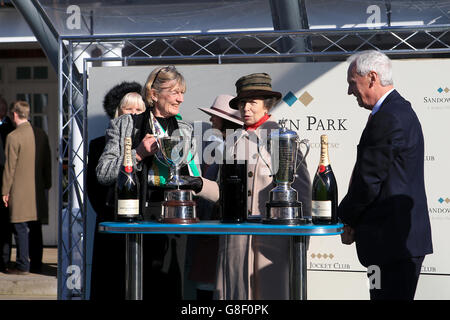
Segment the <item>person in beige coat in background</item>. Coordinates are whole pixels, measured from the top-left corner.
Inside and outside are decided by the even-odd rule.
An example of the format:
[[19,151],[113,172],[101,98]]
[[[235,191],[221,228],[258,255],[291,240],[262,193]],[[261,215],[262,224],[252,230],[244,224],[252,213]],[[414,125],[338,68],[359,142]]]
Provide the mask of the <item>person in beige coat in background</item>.
[[17,248],[16,267],[7,269],[6,273],[17,274],[27,274],[29,269],[28,222],[37,220],[36,198],[35,185],[35,140],[32,127],[28,120],[30,113],[30,108],[27,102],[23,101],[17,101],[9,110],[11,119],[17,128],[7,136],[5,150],[6,161],[3,176],[3,182],[2,189],[3,201],[6,206],[10,208],[10,217]]

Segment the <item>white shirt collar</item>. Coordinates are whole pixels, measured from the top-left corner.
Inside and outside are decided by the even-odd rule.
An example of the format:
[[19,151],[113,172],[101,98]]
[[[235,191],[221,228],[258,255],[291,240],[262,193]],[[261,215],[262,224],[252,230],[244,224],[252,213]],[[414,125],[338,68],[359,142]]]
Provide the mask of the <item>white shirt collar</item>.
[[385,93],[377,102],[373,108],[371,114],[374,115],[380,108],[385,99],[394,89],[393,87],[392,89]]

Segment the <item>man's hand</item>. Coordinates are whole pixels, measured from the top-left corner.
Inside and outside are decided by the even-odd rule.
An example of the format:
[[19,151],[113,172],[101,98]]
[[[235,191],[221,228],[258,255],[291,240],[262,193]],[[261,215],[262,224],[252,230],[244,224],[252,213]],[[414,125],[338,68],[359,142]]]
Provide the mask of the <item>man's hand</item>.
[[151,155],[155,154],[158,149],[158,144],[157,146],[156,138],[151,134],[146,134],[142,141],[141,142],[136,149],[136,160],[139,161]]
[[343,232],[341,235],[341,242],[344,244],[349,245],[353,243],[354,241],[354,236],[355,232],[354,229],[347,225],[344,225]]
[[3,195],[3,202],[6,208],[7,206],[8,208],[9,198],[9,194],[5,195]]

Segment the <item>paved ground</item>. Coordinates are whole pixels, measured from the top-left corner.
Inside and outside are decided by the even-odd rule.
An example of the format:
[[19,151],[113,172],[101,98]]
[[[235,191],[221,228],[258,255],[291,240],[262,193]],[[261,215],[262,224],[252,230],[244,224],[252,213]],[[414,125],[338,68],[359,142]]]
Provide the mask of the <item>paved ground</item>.
[[[44,248],[43,265],[43,269],[41,273],[31,273],[27,275],[11,275],[0,272],[0,300],[56,300],[57,296],[57,248]],[[13,248],[12,256],[12,260],[15,261],[16,250]]]

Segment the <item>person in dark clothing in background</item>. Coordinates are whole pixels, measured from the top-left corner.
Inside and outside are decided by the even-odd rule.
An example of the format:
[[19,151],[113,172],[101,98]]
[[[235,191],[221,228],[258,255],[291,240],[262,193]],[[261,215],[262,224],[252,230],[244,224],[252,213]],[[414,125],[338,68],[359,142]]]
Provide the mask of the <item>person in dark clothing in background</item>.
[[[12,232],[9,215],[9,209],[5,207],[2,201],[0,201],[0,252],[1,256],[0,263],[0,272],[5,271],[8,266],[10,262],[11,256]],[[6,137],[14,128],[10,118],[7,116],[8,106],[6,100],[0,95],[0,177],[2,177],[5,163],[5,155],[4,150],[6,139]],[[0,190],[2,185],[2,179],[0,179]]]
[[51,187],[51,152],[48,137],[46,133],[43,129],[33,126],[33,131],[35,138],[36,151],[35,156],[35,179],[37,220],[28,222],[29,234],[29,246],[30,268],[30,272],[34,273],[38,273],[42,272],[43,243],[42,228],[42,224],[48,224],[48,191]]
[[13,130],[14,130],[14,125],[13,125],[11,120],[8,116],[7,114],[8,110],[8,106],[6,101],[1,95],[0,98],[0,137],[4,148],[6,140],[6,136]]

